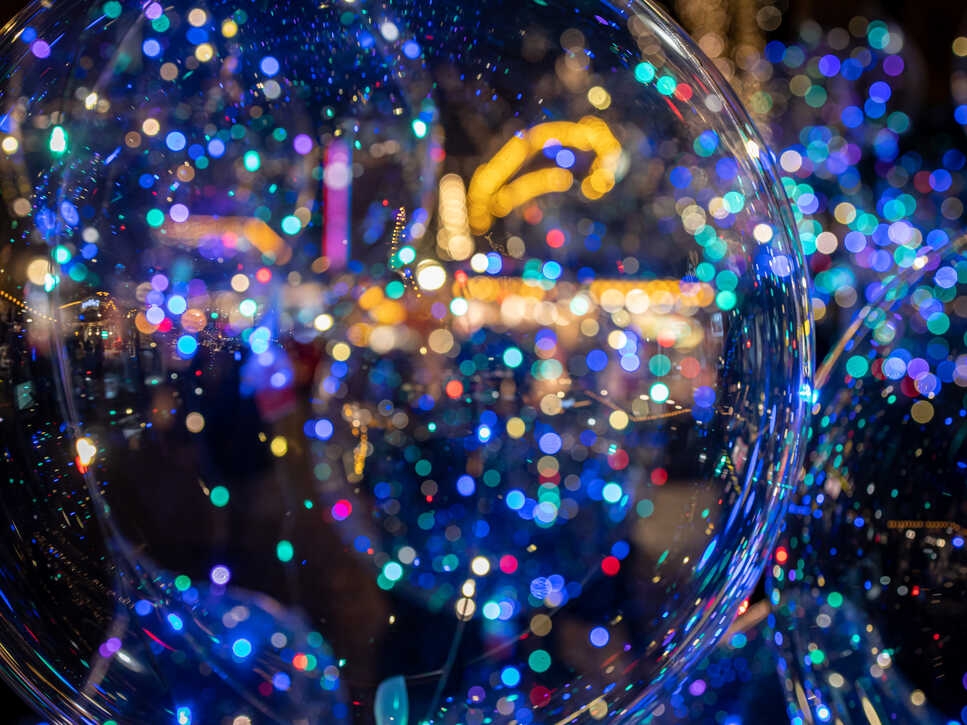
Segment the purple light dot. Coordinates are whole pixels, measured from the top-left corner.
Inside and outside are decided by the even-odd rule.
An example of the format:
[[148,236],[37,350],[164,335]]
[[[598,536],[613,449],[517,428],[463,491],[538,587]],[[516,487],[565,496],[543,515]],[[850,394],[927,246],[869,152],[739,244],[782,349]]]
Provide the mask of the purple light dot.
[[164,312],[159,306],[152,306],[147,311],[145,315],[149,323],[153,325],[159,325],[164,319]]
[[301,155],[306,155],[312,150],[313,144],[312,140],[307,134],[298,134],[293,140],[293,147],[296,152]]
[[185,222],[189,216],[189,211],[188,207],[181,203],[177,203],[172,206],[169,213],[172,220],[178,223]]
[[220,586],[223,586],[228,583],[231,577],[230,571],[226,566],[218,565],[211,570],[210,577],[213,583]]
[[542,435],[539,440],[539,444],[541,451],[548,455],[552,455],[558,452],[562,446],[562,440],[556,433],[550,432]]
[[899,75],[904,71],[905,64],[902,58],[896,55],[892,55],[883,60],[883,69],[886,74],[894,77]]
[[703,694],[706,690],[706,684],[704,680],[698,679],[690,683],[688,690],[690,694],[697,697]]
[[51,49],[49,44],[43,40],[36,40],[31,46],[31,51],[35,57],[42,59],[47,58],[50,56]]
[[821,57],[818,65],[820,72],[827,77],[833,77],[840,71],[841,63],[837,56],[830,54]]
[[145,12],[145,17],[150,20],[154,20],[160,17],[162,13],[162,6],[156,2],[152,2],[146,7]]

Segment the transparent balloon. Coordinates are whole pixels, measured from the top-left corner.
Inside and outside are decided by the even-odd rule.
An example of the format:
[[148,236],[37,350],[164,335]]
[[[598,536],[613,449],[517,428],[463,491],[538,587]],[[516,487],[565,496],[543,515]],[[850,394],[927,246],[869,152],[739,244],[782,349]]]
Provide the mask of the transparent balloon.
[[559,721],[643,715],[726,628],[760,572],[789,496],[811,393],[811,333],[803,268],[771,156],[721,80],[671,21],[645,4],[456,2],[122,3],[30,6],[7,31],[2,96],[3,197],[10,203],[9,238],[2,254],[2,430],[4,442],[2,659],[5,673],[42,711],[74,721],[146,723]]
[[783,673],[791,718],[803,723],[958,722],[967,719],[967,663],[963,625],[967,587],[963,488],[967,475],[967,260],[962,241],[942,254],[921,250],[913,267],[880,287],[817,373],[818,389],[804,483],[774,557],[770,586],[775,612],[775,640],[784,659]]

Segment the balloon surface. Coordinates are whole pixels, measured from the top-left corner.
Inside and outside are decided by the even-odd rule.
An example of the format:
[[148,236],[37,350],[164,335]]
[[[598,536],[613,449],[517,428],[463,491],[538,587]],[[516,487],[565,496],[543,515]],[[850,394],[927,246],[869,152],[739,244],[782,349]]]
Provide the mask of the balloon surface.
[[967,475],[967,260],[963,238],[943,252],[921,251],[912,268],[881,285],[817,373],[817,394],[804,485],[776,549],[770,586],[775,612],[775,640],[785,661],[783,670],[791,717],[803,722],[901,722],[946,723],[967,717],[964,617],[967,588],[963,488]]
[[662,13],[641,2],[545,1],[124,2],[32,4],[6,29],[0,87],[0,184],[11,213],[0,257],[0,436],[6,481],[0,497],[0,658],[5,676],[51,717],[95,723],[487,723],[611,719],[644,713],[723,634],[760,573],[791,493],[811,397],[812,344],[804,268],[772,157],[713,67]]

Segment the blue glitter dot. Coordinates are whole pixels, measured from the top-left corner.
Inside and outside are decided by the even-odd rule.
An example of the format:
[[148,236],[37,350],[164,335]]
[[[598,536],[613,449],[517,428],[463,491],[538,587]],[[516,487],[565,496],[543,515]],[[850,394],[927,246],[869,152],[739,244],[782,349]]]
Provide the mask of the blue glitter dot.
[[323,418],[317,421],[314,426],[314,433],[317,438],[324,441],[328,440],[332,437],[334,429],[333,424],[328,420]]
[[176,131],[171,131],[166,137],[166,146],[173,151],[179,151],[185,148],[186,142],[186,138],[183,133]]
[[260,70],[266,75],[270,77],[275,75],[279,72],[280,66],[278,60],[272,56],[264,56],[260,63]]
[[610,637],[608,630],[603,627],[596,627],[591,630],[589,637],[590,642],[594,647],[601,648],[608,644]]
[[145,55],[152,58],[157,57],[161,51],[161,45],[155,38],[149,38],[144,41],[142,45],[142,49]]
[[738,172],[738,167],[736,162],[732,159],[726,158],[722,158],[717,161],[715,167],[716,173],[721,180],[726,181],[734,179]]
[[402,50],[404,55],[408,58],[415,59],[420,56],[421,50],[419,44],[412,40],[410,40],[403,44]]
[[473,494],[476,488],[475,480],[471,476],[464,474],[457,479],[456,484],[457,491],[463,496],[469,496]]
[[586,363],[589,369],[596,372],[602,371],[608,365],[608,358],[606,353],[598,348],[589,352],[586,357]]
[[673,168],[669,174],[669,178],[673,186],[680,189],[683,189],[690,185],[692,179],[692,175],[688,168],[681,166]]

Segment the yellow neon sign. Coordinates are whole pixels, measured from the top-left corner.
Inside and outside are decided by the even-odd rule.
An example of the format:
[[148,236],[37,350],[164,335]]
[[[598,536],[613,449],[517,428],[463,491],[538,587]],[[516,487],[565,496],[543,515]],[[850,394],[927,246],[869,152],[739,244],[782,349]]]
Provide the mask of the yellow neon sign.
[[543,194],[568,191],[574,183],[574,176],[569,170],[556,167],[533,171],[522,175],[510,182],[512,175],[543,150],[546,144],[554,139],[564,147],[594,152],[595,156],[588,174],[581,182],[580,188],[585,197],[592,200],[601,198],[613,188],[618,162],[622,147],[604,120],[587,115],[577,122],[561,121],[543,123],[519,133],[506,142],[490,161],[478,167],[470,181],[467,197],[467,206],[470,228],[476,234],[484,234],[490,229],[495,218],[503,218],[516,208]]

